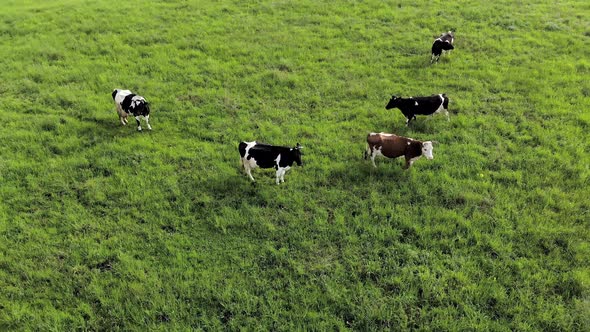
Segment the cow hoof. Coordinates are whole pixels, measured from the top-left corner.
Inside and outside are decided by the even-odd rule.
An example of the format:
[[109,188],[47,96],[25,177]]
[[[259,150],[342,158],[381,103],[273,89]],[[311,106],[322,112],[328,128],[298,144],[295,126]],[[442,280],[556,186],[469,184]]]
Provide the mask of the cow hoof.
[[141,132],[143,130],[141,129],[143,128],[139,127],[136,129]]

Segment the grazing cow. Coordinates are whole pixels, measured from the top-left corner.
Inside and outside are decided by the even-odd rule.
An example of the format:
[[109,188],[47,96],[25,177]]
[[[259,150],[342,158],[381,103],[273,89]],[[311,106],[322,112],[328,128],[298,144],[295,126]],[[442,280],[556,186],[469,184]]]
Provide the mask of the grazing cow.
[[396,158],[401,156],[405,156],[405,164],[402,168],[407,169],[412,165],[414,161],[418,159],[423,155],[430,160],[434,158],[432,153],[433,147],[433,141],[421,141],[386,133],[370,133],[367,137],[367,148],[364,156],[365,158],[370,157],[374,167],[377,167],[375,163],[375,157],[378,155],[382,155],[389,158]]
[[386,106],[385,109],[399,108],[406,118],[406,127],[412,119],[416,119],[416,115],[430,115],[437,114],[443,111],[449,121],[449,115],[448,108],[449,98],[444,94],[439,94],[425,97],[417,97],[403,98],[393,95]]
[[120,122],[125,126],[128,122],[127,117],[131,114],[135,117],[138,126],[136,130],[141,131],[140,116],[145,119],[147,128],[150,130],[152,129],[149,123],[149,119],[150,109],[149,104],[144,97],[135,94],[128,90],[116,89],[111,93],[119,116]]
[[301,146],[299,143],[293,148],[262,144],[255,141],[251,142],[241,142],[238,147],[241,158],[241,162],[247,174],[253,182],[255,181],[251,174],[251,170],[257,167],[264,168],[276,168],[276,184],[278,184],[285,181],[284,178],[286,171],[290,169],[294,162],[298,165],[302,167],[301,154]]
[[449,31],[440,35],[434,42],[432,46],[432,50],[431,63],[435,60],[437,63],[443,51],[449,51],[454,49],[453,43],[454,41],[454,35],[452,31]]

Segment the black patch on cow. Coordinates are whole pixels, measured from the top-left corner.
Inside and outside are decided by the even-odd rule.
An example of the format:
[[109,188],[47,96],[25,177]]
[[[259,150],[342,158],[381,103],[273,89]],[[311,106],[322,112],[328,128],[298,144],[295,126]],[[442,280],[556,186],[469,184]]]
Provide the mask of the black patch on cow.
[[122,109],[126,112],[129,113],[131,113],[130,108],[132,102],[132,98],[137,95],[135,94],[128,94],[124,99],[121,104]]
[[430,115],[437,111],[442,104],[445,110],[448,108],[448,99],[444,93],[441,101],[441,96],[435,95],[424,97],[418,97],[404,98],[393,96],[391,98],[386,106],[386,109],[399,108],[404,115],[408,120],[408,124],[413,119],[415,119],[415,115]]
[[438,40],[435,40],[432,46],[432,54],[437,57],[441,55],[443,50],[447,51],[452,49],[453,51],[454,47],[450,42],[451,41],[443,41],[440,39],[436,39]]
[[443,107],[446,111],[447,109],[448,111],[449,99],[446,95],[447,94],[442,94],[443,98]]
[[238,148],[241,157],[242,159],[245,155],[246,151],[247,143],[244,142],[240,142]]
[[118,91],[116,88],[114,91],[113,89],[112,96],[113,100],[114,100],[118,92]]
[[149,115],[150,111],[149,105],[146,101],[140,100],[138,101],[137,102],[136,107],[131,110],[134,116],[145,116]]
[[[254,158],[258,167],[263,168],[273,168],[278,169],[278,167],[282,167],[291,166],[295,163],[300,166],[302,165],[301,156],[299,145],[293,148],[278,146],[274,146],[267,144],[257,143],[248,150],[248,160]],[[239,145],[239,151],[242,158],[245,156],[246,152],[247,143],[241,142]],[[276,159],[280,156],[280,160],[277,166]]]

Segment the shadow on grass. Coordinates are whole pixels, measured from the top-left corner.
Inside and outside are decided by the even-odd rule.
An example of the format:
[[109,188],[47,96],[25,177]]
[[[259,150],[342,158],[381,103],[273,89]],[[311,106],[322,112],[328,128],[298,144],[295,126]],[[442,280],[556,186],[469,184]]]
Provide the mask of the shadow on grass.
[[374,160],[378,167],[374,167],[370,159],[359,158],[355,160],[350,160],[344,165],[337,166],[332,168],[329,175],[324,177],[329,184],[344,189],[355,187],[382,185],[390,180],[394,183],[407,180],[409,171],[401,169],[404,162],[403,158],[393,159],[378,157]]
[[105,142],[109,142],[114,138],[123,138],[132,137],[136,135],[140,135],[151,134],[150,130],[144,130],[140,132],[137,129],[135,121],[130,121],[128,125],[124,126],[119,122],[115,115],[111,118],[86,118],[81,120],[84,128],[79,130],[78,131],[78,136],[84,138],[88,145],[89,146],[100,144]]

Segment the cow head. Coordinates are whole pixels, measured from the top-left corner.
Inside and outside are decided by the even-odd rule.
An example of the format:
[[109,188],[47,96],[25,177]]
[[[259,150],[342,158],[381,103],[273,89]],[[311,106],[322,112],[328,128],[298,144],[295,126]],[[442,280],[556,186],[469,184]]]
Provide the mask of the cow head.
[[422,153],[428,160],[432,160],[434,158],[433,155],[433,143],[430,141],[424,141],[426,142],[422,142],[422,148],[421,146]]
[[140,115],[144,116],[149,115],[150,111],[149,104],[144,98],[141,97],[136,100],[132,102],[131,107],[133,110],[133,114],[136,115]]
[[454,48],[454,46],[449,42],[443,42],[442,45],[442,49],[447,51],[449,50],[453,50]]
[[112,92],[112,97],[114,100],[116,96],[119,91],[119,89],[114,89]]
[[388,109],[394,108],[398,106],[398,103],[401,98],[394,95],[392,95],[392,96],[385,108]]
[[302,162],[301,157],[302,156],[301,149],[303,148],[298,142],[296,146],[292,149],[294,161],[296,162],[298,166],[302,166]]
[[143,114],[145,115],[149,115],[150,113],[150,107],[148,102],[146,100],[144,103],[144,107]]

